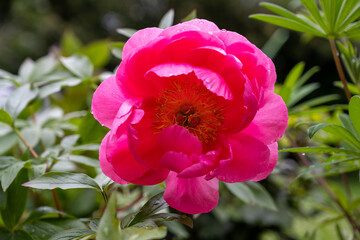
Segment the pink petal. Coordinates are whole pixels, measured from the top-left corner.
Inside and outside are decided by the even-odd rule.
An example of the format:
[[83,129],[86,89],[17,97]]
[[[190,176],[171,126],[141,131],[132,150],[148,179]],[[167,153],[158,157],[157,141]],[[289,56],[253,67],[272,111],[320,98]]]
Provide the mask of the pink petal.
[[254,178],[249,181],[260,181],[266,178],[273,170],[276,166],[278,158],[278,146],[277,142],[268,145],[268,147],[270,151],[269,165],[267,169],[262,173],[259,174]]
[[175,76],[186,75],[190,73],[194,73],[199,80],[201,80],[205,87],[210,91],[223,98],[231,100],[233,97],[232,93],[222,77],[218,74],[210,70],[200,67],[195,67],[191,65],[183,63],[165,63],[156,66],[148,71],[144,77],[151,82],[153,86],[160,88],[154,91],[159,91],[162,83],[162,87],[169,86],[169,82],[167,82],[158,78],[154,77],[154,74],[161,78],[167,78]]
[[165,180],[168,174],[168,170],[163,168],[155,171],[152,170],[136,160],[129,149],[128,144],[128,140],[126,134],[118,138],[114,135],[110,135],[103,141],[102,146],[103,150],[105,153],[107,161],[111,164],[114,172],[122,179],[128,182],[144,185],[150,185],[157,184]]
[[103,173],[114,181],[120,184],[126,184],[129,182],[127,182],[118,176],[115,172],[112,166],[108,161],[106,155],[106,145],[109,137],[111,133],[110,132],[103,138],[99,151],[99,156],[101,171],[102,169]]
[[264,97],[260,107],[253,120],[248,127],[240,132],[254,137],[258,139],[266,144],[270,144],[280,139],[283,135],[286,129],[288,120],[288,115],[286,106],[284,102],[280,96],[272,92],[268,92]]
[[170,40],[166,42],[166,46],[164,48],[161,52],[160,57],[160,63],[173,62],[186,62],[186,58],[189,52],[194,49],[201,47],[210,46],[222,49],[226,49],[222,41],[210,34],[205,32],[196,31],[187,31],[179,33],[173,36]]
[[173,36],[183,32],[190,31],[196,31],[200,30],[198,27],[191,25],[183,23],[182,23],[175,25],[168,28],[164,30],[163,31],[160,35],[161,36],[169,37],[169,38],[173,37]]
[[167,151],[181,152],[189,156],[192,154],[201,154],[202,150],[202,146],[201,142],[197,138],[197,137],[190,133],[189,130],[178,125],[174,125],[164,129],[159,133],[158,138],[158,146],[164,150]]
[[190,51],[186,57],[186,62],[194,66],[197,66],[209,69],[215,72],[219,73],[223,70],[226,59],[226,53],[223,49],[210,46],[205,46],[203,47],[199,47],[194,49]]
[[211,33],[219,31],[219,29],[215,23],[214,25],[214,23],[204,19],[194,19],[183,23],[185,24],[195,26],[199,28],[202,31]]
[[155,113],[156,99],[145,99],[140,107],[145,114],[139,122],[130,126],[127,133],[128,137],[128,141],[130,150],[137,161],[154,170],[158,170],[162,168],[160,161],[161,157],[166,151],[162,149],[158,142],[158,134],[157,130],[153,127],[153,120],[155,117]]
[[172,171],[176,172],[180,172],[185,168],[191,165],[193,163],[192,162],[187,155],[181,152],[167,151],[162,157],[160,161],[163,167],[165,167]]
[[207,181],[203,177],[191,178],[178,178],[176,172],[170,172],[166,181],[166,189],[164,194],[164,198],[167,203],[172,207],[182,212],[189,214],[196,214],[209,212],[217,206],[219,196],[218,191],[218,180],[214,179]]
[[154,28],[146,28],[138,31],[128,40],[124,46],[122,56],[123,59],[126,59],[132,51],[133,51],[144,46],[150,41],[156,38],[163,30],[163,29],[152,27]]
[[[258,66],[262,66],[264,68],[260,71],[264,71],[260,74],[257,69],[255,72],[250,70],[243,73],[248,74],[254,74],[258,82],[264,89],[273,91],[274,87],[274,84],[276,80],[276,74],[274,65],[270,58],[267,57],[263,52],[250,42],[244,37],[237,33],[229,31],[220,31],[213,34],[223,41],[226,47],[226,52],[237,56],[243,63],[247,63],[248,59],[244,57],[246,52],[253,54],[257,60],[256,65],[251,65],[254,67]],[[249,76],[250,80],[253,78]]]
[[210,171],[214,169],[216,163],[217,157],[218,154],[214,151],[212,151],[205,154],[198,155],[196,154],[192,154],[190,160],[192,162],[194,162],[194,164],[188,167],[183,169],[178,175],[178,177],[185,178],[190,178],[203,176],[207,175]]
[[95,92],[93,96],[91,109],[95,119],[99,121],[102,124],[109,128],[110,128],[117,113],[119,109],[122,104],[128,97],[125,91],[121,88],[119,86],[116,80],[115,76],[111,76],[101,83]]
[[270,151],[268,147],[263,143],[253,137],[242,134],[238,134],[230,137],[229,139],[229,143],[231,147],[232,159],[220,161],[220,167],[214,170],[212,174],[216,176],[219,180],[230,183],[237,182],[243,182],[255,178],[259,174],[265,172],[269,167],[269,163]]

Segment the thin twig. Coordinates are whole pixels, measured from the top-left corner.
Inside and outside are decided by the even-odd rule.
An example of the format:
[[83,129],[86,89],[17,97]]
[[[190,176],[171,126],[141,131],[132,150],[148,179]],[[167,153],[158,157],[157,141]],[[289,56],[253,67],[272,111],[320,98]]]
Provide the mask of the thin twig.
[[13,127],[14,131],[20,139],[25,145],[34,157],[34,158],[38,158],[38,156],[37,154],[34,150],[29,144],[27,141],[22,135],[18,129],[14,127],[14,129]]
[[[356,221],[352,217],[344,207],[336,195],[330,188],[326,181],[323,177],[315,176],[315,175],[314,171],[310,172],[314,175],[316,180],[329,196],[338,206],[345,216],[348,221],[351,225],[355,232],[356,232],[360,233],[360,226],[358,226]],[[296,154],[306,167],[310,167],[312,165],[311,164],[307,158],[303,155],[301,153],[297,152]],[[298,147],[297,143],[288,135],[290,134],[286,134],[286,136],[289,140],[292,147],[294,148]]]
[[[38,155],[23,136],[17,128],[13,127],[14,132],[15,132],[20,139],[28,149],[30,151],[34,158],[38,158],[39,157]],[[60,203],[57,196],[55,189],[53,189],[52,192],[53,197],[56,207],[58,211],[62,212],[62,207],[61,209]],[[62,215],[63,214],[59,213],[59,217],[62,217]]]
[[345,76],[342,68],[338,53],[336,48],[335,41],[333,38],[329,38],[331,49],[335,63],[338,73],[338,74],[343,85],[346,96],[348,101],[350,101],[351,97],[351,94],[349,90]]

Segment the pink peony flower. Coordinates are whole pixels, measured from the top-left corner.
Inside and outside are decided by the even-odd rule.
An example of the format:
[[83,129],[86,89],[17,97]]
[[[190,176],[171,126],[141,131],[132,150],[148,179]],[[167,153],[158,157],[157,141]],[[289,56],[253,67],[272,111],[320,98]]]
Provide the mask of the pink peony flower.
[[180,211],[191,214],[208,212],[217,206],[218,198],[218,180],[229,182],[259,181],[267,177],[274,168],[278,157],[277,141],[281,138],[287,125],[288,116],[286,107],[281,97],[273,93],[276,75],[273,63],[264,53],[242,36],[234,32],[219,29],[215,24],[206,20],[196,19],[164,29],[148,28],[139,31],[132,36],[125,45],[123,51],[123,59],[115,75],[105,80],[94,93],[92,104],[93,115],[100,123],[111,129],[102,141],[100,151],[100,164],[103,172],[112,179],[120,184],[131,183],[143,185],[152,185],[165,181],[166,187],[164,198],[170,206]]

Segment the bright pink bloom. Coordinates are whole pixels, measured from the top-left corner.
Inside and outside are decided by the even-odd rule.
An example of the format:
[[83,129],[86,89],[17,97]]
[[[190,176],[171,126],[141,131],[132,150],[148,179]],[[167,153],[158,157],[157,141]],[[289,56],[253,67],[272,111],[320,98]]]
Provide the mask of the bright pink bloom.
[[94,93],[92,109],[95,118],[102,124],[111,129],[101,143],[100,154],[100,164],[104,173],[118,183],[123,184],[128,182],[143,185],[152,185],[165,181],[166,187],[164,198],[171,207],[186,213],[193,214],[211,211],[218,203],[218,180],[230,183],[249,181],[259,181],[267,177],[274,168],[278,157],[277,141],[283,134],[287,125],[288,116],[286,107],[281,97],[273,93],[276,75],[273,63],[266,55],[244,37],[234,32],[220,30],[214,23],[204,20],[196,19],[164,29],[150,28],[138,31],[126,43],[123,50],[123,59],[115,75],[105,80]]

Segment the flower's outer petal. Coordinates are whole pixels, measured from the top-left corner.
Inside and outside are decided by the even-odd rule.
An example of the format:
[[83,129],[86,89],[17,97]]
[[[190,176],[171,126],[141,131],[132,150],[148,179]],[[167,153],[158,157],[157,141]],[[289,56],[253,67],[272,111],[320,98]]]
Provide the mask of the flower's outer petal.
[[230,183],[237,182],[243,182],[255,178],[259,174],[265,172],[269,167],[269,162],[270,152],[269,148],[265,144],[253,137],[242,134],[237,134],[229,137],[229,143],[231,147],[232,155],[232,159],[220,161],[220,167],[214,170],[212,174],[216,176],[219,180]]
[[203,178],[205,177],[187,178],[178,178],[176,172],[170,172],[166,181],[166,188],[164,194],[164,198],[167,203],[172,207],[182,212],[189,214],[193,214],[204,213],[209,212],[216,207],[219,198],[218,189],[218,180],[214,178],[208,181]]
[[128,138],[129,148],[136,160],[149,168],[154,170],[158,170],[162,168],[160,160],[165,151],[159,146],[158,141],[158,134],[153,126],[153,120],[155,117],[156,99],[145,99],[142,103],[141,108],[145,114],[139,122],[130,126],[129,127],[127,133]]
[[[249,75],[249,79],[251,75],[255,75],[256,80],[264,89],[273,91],[276,78],[276,74],[274,65],[271,59],[267,57],[264,53],[253,44],[249,42],[246,38],[235,32],[229,31],[220,31],[213,34],[223,41],[226,47],[226,52],[232,54],[236,56],[245,64],[248,60],[245,56],[254,55],[255,60],[257,60],[256,65],[250,64],[247,65],[252,67],[248,69],[244,68],[244,73]],[[257,66],[263,66],[261,70],[257,69],[253,70]],[[248,54],[244,54],[246,51]]]
[[[192,66],[192,65],[184,63],[163,63],[165,64],[160,64],[151,69],[146,73],[145,78],[159,88],[162,86],[168,86],[170,79],[166,83],[165,80],[158,79],[160,78],[169,78],[174,76],[187,75],[193,72],[199,80],[201,80],[204,85],[208,90],[217,95],[229,100],[233,99],[232,93],[221,76],[215,72],[205,68]],[[159,77],[159,78],[154,77],[154,74]],[[158,93],[159,89],[156,90]]]
[[150,169],[146,166],[136,160],[133,155],[129,149],[127,136],[123,135],[119,138],[115,135],[110,135],[107,140],[102,147],[105,152],[107,161],[111,164],[114,171],[120,178],[128,182],[135,183],[133,184],[150,185],[157,184],[165,180],[168,174],[168,170],[164,168],[155,171]]
[[134,34],[132,36],[126,43],[124,46],[122,56],[123,59],[126,59],[132,51],[140,48],[144,46],[150,41],[154,39],[159,36],[159,34],[164,30],[162,29],[154,27],[153,27],[151,28],[146,28],[138,31]]
[[202,146],[201,142],[197,138],[197,137],[190,133],[189,130],[185,128],[178,125],[174,125],[164,129],[159,133],[158,138],[158,146],[164,150],[167,151],[181,152],[190,156],[193,154],[201,154],[202,150]]
[[112,166],[108,161],[106,157],[106,148],[108,139],[111,133],[110,131],[103,139],[99,150],[99,156],[101,171],[102,169],[103,173],[114,181],[120,184],[126,184],[129,182],[127,182],[118,176],[115,172]]
[[164,32],[160,33],[160,36],[164,36],[165,37],[170,38],[180,33],[188,31],[198,31],[200,30],[198,27],[191,25],[183,23],[182,23],[175,25],[168,28],[162,31]]
[[191,20],[183,23],[185,24],[195,26],[199,28],[202,31],[210,33],[216,32],[220,30],[217,26],[217,25],[212,22],[209,21],[204,19],[193,19]]
[[93,96],[92,105],[91,109],[95,119],[99,121],[103,125],[110,128],[117,113],[119,109],[123,102],[127,99],[126,94],[119,86],[116,81],[115,76],[111,76],[102,82],[95,92]]
[[277,142],[271,143],[273,144],[268,145],[268,147],[270,151],[269,165],[265,172],[259,174],[254,178],[249,181],[260,181],[266,178],[273,170],[276,166],[278,158],[278,146]]
[[223,49],[225,49],[224,43],[218,38],[208,33],[192,30],[194,31],[187,31],[179,33],[171,37],[171,39],[166,41],[166,46],[161,50],[160,55],[160,63],[173,62],[186,62],[187,56],[190,51],[196,48],[208,46],[206,47],[213,47]]
[[248,127],[241,131],[241,133],[253,136],[266,144],[270,144],[280,139],[284,133],[286,129],[288,120],[288,115],[286,106],[284,102],[280,96],[272,92],[268,92],[264,97],[263,101],[259,109],[254,118]]

